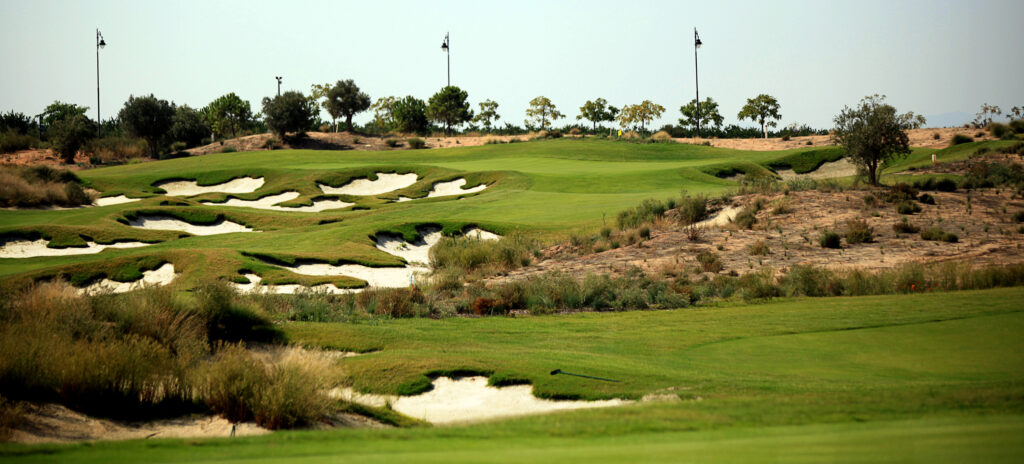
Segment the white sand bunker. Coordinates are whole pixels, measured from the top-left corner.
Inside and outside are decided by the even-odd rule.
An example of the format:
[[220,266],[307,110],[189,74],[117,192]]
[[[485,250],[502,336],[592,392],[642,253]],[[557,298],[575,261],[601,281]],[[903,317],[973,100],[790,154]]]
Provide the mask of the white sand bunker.
[[358,293],[363,289],[345,289],[339,288],[332,283],[312,286],[304,286],[296,284],[272,285],[260,285],[261,277],[254,273],[242,273],[243,276],[249,279],[249,283],[245,284],[231,283],[239,292],[244,293],[288,294],[307,293],[322,293],[337,294]]
[[420,239],[411,243],[405,241],[401,236],[385,235],[379,235],[376,239],[376,247],[385,252],[405,259],[407,263],[426,265],[430,263],[429,254],[430,250],[442,237],[441,230],[434,228],[424,228],[419,231],[421,235]]
[[414,184],[418,179],[417,174],[413,173],[403,174],[381,173],[377,173],[377,180],[370,180],[366,178],[362,178],[353,180],[339,188],[332,187],[324,184],[318,184],[319,188],[326,194],[339,194],[365,196],[381,194],[405,188]]
[[94,201],[94,205],[100,207],[127,203],[139,201],[142,199],[140,198],[130,198],[123,194],[115,196],[98,198]]
[[[467,189],[462,188],[467,182],[463,177],[449,182],[440,182],[433,185],[432,189],[425,198],[470,194],[480,192],[487,188],[487,184],[481,184],[471,188]],[[397,200],[397,202],[411,201],[415,199],[401,196]]]
[[465,237],[485,241],[493,241],[500,240],[502,236],[476,227],[472,227],[472,228],[465,230],[463,234]]
[[353,402],[381,407],[389,403],[394,410],[411,417],[424,420],[434,424],[448,424],[477,421],[566,410],[620,406],[632,403],[632,401],[617,399],[594,401],[558,401],[541,399],[533,396],[531,385],[521,385],[498,388],[487,386],[487,377],[478,376],[458,379],[442,377],[433,381],[433,390],[419,395],[400,397],[381,395],[356,394],[351,388],[336,389],[332,392],[335,396]]
[[721,210],[714,216],[708,219],[696,223],[695,226],[700,227],[722,227],[730,224],[741,209],[741,207],[727,206]]
[[109,293],[123,293],[149,286],[162,286],[171,283],[176,277],[173,264],[167,262],[155,270],[147,271],[143,271],[143,277],[133,282],[119,282],[108,279],[104,279],[79,290],[82,293],[86,294]]
[[422,266],[388,267],[371,267],[355,264],[335,265],[320,263],[302,264],[285,268],[299,274],[321,276],[348,276],[366,281],[370,287],[389,288],[407,287],[420,280],[424,276],[430,273],[430,268]]
[[823,164],[817,169],[808,173],[798,174],[790,169],[781,169],[776,171],[784,181],[802,179],[824,179],[853,176],[857,174],[857,167],[845,158],[832,162],[827,162]]
[[254,192],[264,184],[264,178],[243,177],[234,179],[224,183],[207,186],[199,186],[197,181],[173,181],[154,184],[153,185],[166,191],[168,196],[191,196],[214,192],[225,193],[250,193]]
[[265,196],[256,200],[244,200],[232,198],[223,203],[218,203],[206,201],[200,203],[210,205],[244,207],[280,211],[303,212],[318,212],[331,209],[340,209],[355,205],[354,204],[334,199],[313,200],[314,205],[296,207],[274,206],[280,203],[292,200],[300,196],[299,192],[290,191],[279,194]]
[[252,228],[230,221],[224,220],[208,225],[199,225],[193,224],[174,218],[163,216],[140,216],[128,222],[130,226],[139,228],[161,230],[183,231],[195,235],[211,235],[241,232],[255,232]]
[[0,258],[25,258],[55,256],[63,256],[98,253],[108,248],[132,248],[146,246],[151,244],[136,241],[107,244],[99,244],[89,241],[85,247],[51,248],[47,246],[49,242],[43,239],[32,241],[10,241],[0,246]]

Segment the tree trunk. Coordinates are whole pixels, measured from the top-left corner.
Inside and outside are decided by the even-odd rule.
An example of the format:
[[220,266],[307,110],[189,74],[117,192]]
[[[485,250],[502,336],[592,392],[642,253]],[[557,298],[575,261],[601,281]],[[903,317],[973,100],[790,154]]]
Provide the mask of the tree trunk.
[[348,133],[353,131],[352,122],[352,116],[353,115],[350,114],[346,115],[346,125]]
[[878,181],[876,175],[877,166],[877,162],[869,162],[867,167],[868,167],[869,182],[873,186],[878,186]]

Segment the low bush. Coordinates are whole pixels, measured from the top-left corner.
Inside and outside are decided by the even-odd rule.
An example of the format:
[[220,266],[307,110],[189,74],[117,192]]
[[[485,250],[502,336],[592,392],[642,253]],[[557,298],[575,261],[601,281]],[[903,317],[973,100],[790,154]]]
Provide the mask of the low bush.
[[933,138],[934,140],[938,140],[942,137],[941,136],[938,132],[934,132],[936,133],[933,133]]
[[529,265],[535,252],[540,249],[537,242],[518,233],[512,233],[497,241],[488,241],[459,237],[444,237],[430,251],[431,264],[435,270],[456,270],[464,275],[485,275],[512,270],[524,266]]
[[903,233],[918,233],[920,230],[920,228],[912,224],[905,218],[901,219],[903,220],[897,222],[892,225],[893,230],[898,234]]
[[719,255],[717,253],[709,251],[701,251],[696,256],[696,258],[701,267],[702,271],[707,272],[717,273],[723,270],[724,266]]
[[10,130],[0,134],[0,153],[11,153],[22,150],[26,150],[38,146],[39,142],[37,138],[26,134],[20,134]]
[[855,219],[851,219],[846,222],[846,232],[845,237],[848,244],[852,244],[869,243],[873,241],[873,229],[863,220]]
[[764,240],[758,240],[749,246],[748,249],[749,254],[753,256],[765,256],[769,254],[770,250],[767,244]]
[[1014,131],[1006,124],[995,122],[989,124],[988,128],[987,128],[992,136],[998,138],[1002,139],[1008,136],[1012,138]]
[[393,148],[399,147],[401,144],[400,140],[389,138],[384,141],[387,146]]
[[974,140],[973,138],[967,135],[961,134],[957,134],[953,136],[951,141],[951,145],[956,145],[973,142]]
[[958,242],[958,237],[956,234],[944,232],[940,227],[931,227],[920,232],[921,238],[928,241],[941,241],[950,243],[954,243]]
[[824,268],[811,266],[795,265],[781,279],[782,292],[788,296],[801,296],[816,297],[841,295],[844,287],[841,281],[830,271]]
[[412,149],[422,149],[426,148],[426,142],[422,139],[414,137],[415,138],[410,138],[406,140],[407,145]]
[[652,140],[660,142],[667,142],[672,140],[671,136],[668,132],[664,131],[659,131],[652,135]]
[[1024,133],[1024,119],[1017,119],[1015,120],[1011,120],[1008,125],[1012,131],[1018,134]]
[[656,219],[663,217],[669,206],[663,201],[652,199],[646,199],[641,202],[641,204],[636,207],[624,210],[619,212],[616,219],[617,225],[620,230],[635,228],[647,223],[651,223]]
[[752,229],[757,220],[756,215],[764,205],[763,200],[758,200],[743,208],[737,213],[733,219],[733,223],[742,229]]
[[132,159],[145,158],[149,157],[149,147],[145,140],[120,137],[107,137],[99,139],[93,139],[86,142],[82,148],[82,151],[90,156],[90,159],[96,159],[100,160],[101,164],[122,164],[127,162]]
[[902,201],[896,204],[896,211],[900,214],[906,215],[910,215],[921,211],[921,207],[916,203],[912,201],[908,200],[906,201]]
[[921,193],[916,200],[923,204],[931,205],[935,205],[936,201],[932,195],[925,193]]
[[274,137],[268,137],[263,144],[263,148],[270,150],[276,150],[282,148],[283,146],[280,140]]
[[1019,223],[1024,222],[1024,210],[1022,210],[1014,213],[1012,217],[1014,221],[1018,222]]
[[0,166],[0,207],[41,207],[52,206],[73,207],[91,204],[94,200],[93,196],[84,191],[77,176],[68,170],[58,170],[45,166],[24,167],[18,166]]
[[836,232],[827,230],[822,232],[819,239],[819,243],[822,248],[826,248],[837,249],[841,247],[841,238]]
[[684,225],[694,224],[704,219],[707,215],[707,199],[704,195],[692,196],[694,197],[685,196],[679,200],[676,209],[678,216],[679,222]]

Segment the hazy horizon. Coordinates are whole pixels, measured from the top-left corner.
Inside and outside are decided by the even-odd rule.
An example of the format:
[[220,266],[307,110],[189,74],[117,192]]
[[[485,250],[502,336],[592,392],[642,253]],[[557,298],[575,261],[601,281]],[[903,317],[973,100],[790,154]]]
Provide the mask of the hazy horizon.
[[[699,51],[700,95],[716,99],[727,124],[737,123],[736,114],[747,99],[763,92],[777,97],[781,105],[780,128],[793,122],[831,128],[831,117],[868,94],[885,94],[897,109],[930,116],[929,126],[966,123],[984,102],[1003,107],[1024,106],[1023,64],[1017,23],[1024,14],[1024,2],[994,1],[965,3],[912,1],[843,3],[789,2],[778,4],[743,2],[687,5],[677,2],[636,2],[627,6],[612,2],[518,2],[512,5],[470,2],[419,3],[413,2],[340,3],[323,1],[295,2],[284,8],[268,2],[69,2],[7,2],[2,3],[2,58],[5,70],[0,76],[0,111],[14,110],[34,116],[55,99],[90,107],[89,117],[96,118],[95,29],[101,30],[108,45],[100,53],[102,118],[113,117],[130,95],[150,95],[199,108],[224,93],[235,92],[259,112],[261,98],[277,93],[275,76],[284,76],[283,89],[309,93],[310,85],[351,78],[373,98],[410,95],[426,100],[446,83],[446,56],[439,47],[446,32],[451,32],[451,83],[468,91],[474,111],[485,98],[498,101],[502,121],[522,125],[529,99],[547,95],[567,117],[555,124],[573,123],[582,103],[600,96],[617,106],[651,100],[667,109],[652,127],[678,122],[680,106],[694,98],[693,28],[698,28],[704,45]],[[354,119],[362,124],[371,118],[365,112]]]

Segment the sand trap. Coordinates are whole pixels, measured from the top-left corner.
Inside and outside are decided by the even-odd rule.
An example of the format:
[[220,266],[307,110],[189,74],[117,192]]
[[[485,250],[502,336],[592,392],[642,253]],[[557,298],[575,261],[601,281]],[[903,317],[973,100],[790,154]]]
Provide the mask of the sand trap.
[[428,198],[435,197],[456,195],[469,194],[479,192],[487,188],[487,184],[483,184],[467,189],[463,189],[462,186],[466,185],[467,182],[463,177],[449,182],[442,182],[434,184],[432,189],[427,196]]
[[243,177],[234,179],[224,183],[207,186],[199,186],[197,181],[174,181],[158,183],[153,185],[166,191],[168,196],[191,196],[214,192],[225,193],[250,193],[254,192],[264,184],[264,178]]
[[500,240],[501,236],[485,230],[474,227],[464,231],[464,237],[485,241],[493,241]]
[[[24,443],[56,443],[81,441],[172,438],[229,437],[232,429],[232,424],[224,418],[209,416],[197,416],[140,423],[128,423],[96,418],[79,413],[57,404],[44,404],[40,405],[29,405],[26,417],[27,426],[13,431],[10,441]],[[247,436],[267,434],[269,430],[261,428],[254,423],[241,423],[236,427],[235,436]]]
[[708,219],[696,223],[695,226],[702,227],[722,227],[730,224],[741,209],[741,207],[727,206],[721,210],[714,216]]
[[123,293],[138,289],[147,286],[161,286],[166,285],[172,282],[176,276],[173,264],[166,263],[157,269],[143,272],[143,277],[138,280],[131,282],[117,282],[106,278],[100,281],[79,290],[83,294],[109,293]]
[[132,248],[150,245],[149,243],[139,242],[122,242],[110,244],[98,244],[94,242],[87,242],[87,247],[49,248],[47,246],[49,242],[43,239],[32,241],[14,241],[8,242],[0,246],[0,258],[26,258],[50,256],[62,256],[88,254],[93,254],[98,253],[108,248]]
[[305,293],[324,293],[337,294],[358,293],[363,289],[345,289],[339,288],[331,283],[313,286],[304,286],[296,284],[274,285],[260,285],[261,277],[253,273],[243,273],[242,275],[249,279],[249,283],[245,284],[231,283],[239,292],[244,293],[288,294]]
[[370,180],[366,178],[362,178],[353,180],[339,188],[332,187],[324,184],[318,184],[319,188],[326,194],[352,195],[365,196],[381,194],[405,188],[414,184],[418,179],[417,174],[413,173],[404,174],[382,173],[377,173],[377,180]]
[[816,170],[803,174],[798,174],[790,169],[781,169],[776,171],[784,181],[802,179],[824,179],[853,176],[857,174],[857,167],[845,158],[832,162],[826,162]]
[[299,274],[321,276],[348,276],[366,281],[370,287],[389,288],[407,287],[419,280],[421,276],[429,274],[431,270],[427,267],[421,266],[389,267],[371,267],[354,264],[346,264],[337,266],[328,264],[318,263],[314,264],[304,264],[284,268]]
[[442,377],[433,381],[433,389],[420,395],[400,397],[380,395],[369,395],[356,393],[350,389],[336,389],[332,392],[335,396],[350,401],[380,407],[390,402],[392,409],[408,416],[436,424],[449,424],[480,421],[508,417],[577,409],[619,406],[632,403],[632,401],[618,399],[595,401],[557,401],[541,399],[533,396],[531,385],[521,385],[498,388],[487,386],[487,377],[478,376],[458,379]]
[[414,264],[428,265],[430,261],[429,256],[430,248],[434,246],[442,237],[441,230],[434,228],[424,228],[420,230],[421,238],[415,242],[411,243],[407,242],[400,236],[386,235],[379,235],[376,240],[376,247],[385,252],[405,259],[407,263]]
[[260,198],[256,200],[244,200],[232,198],[223,203],[219,203],[206,201],[200,202],[206,205],[227,206],[244,207],[279,211],[302,212],[319,212],[324,210],[346,208],[355,204],[332,199],[314,200],[313,205],[296,207],[275,206],[276,204],[292,200],[300,196],[299,192],[290,191],[275,195],[271,195]]
[[115,196],[98,198],[94,201],[94,205],[100,207],[127,203],[139,201],[142,199],[140,198],[130,198],[125,195],[119,195]]
[[183,231],[195,235],[211,235],[241,232],[255,232],[252,228],[233,222],[225,220],[209,225],[199,225],[193,224],[174,218],[162,216],[140,216],[129,222],[129,226],[147,229],[162,230]]

